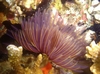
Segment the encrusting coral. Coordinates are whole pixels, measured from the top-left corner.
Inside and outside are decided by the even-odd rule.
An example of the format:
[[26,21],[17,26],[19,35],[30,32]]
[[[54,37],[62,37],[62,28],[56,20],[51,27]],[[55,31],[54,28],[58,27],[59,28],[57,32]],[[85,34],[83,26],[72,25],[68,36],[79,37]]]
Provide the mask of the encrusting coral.
[[90,45],[91,46],[88,46],[86,47],[87,51],[86,57],[92,59],[93,64],[90,68],[91,72],[93,72],[93,74],[100,74],[100,42],[96,44],[95,41],[92,41]]

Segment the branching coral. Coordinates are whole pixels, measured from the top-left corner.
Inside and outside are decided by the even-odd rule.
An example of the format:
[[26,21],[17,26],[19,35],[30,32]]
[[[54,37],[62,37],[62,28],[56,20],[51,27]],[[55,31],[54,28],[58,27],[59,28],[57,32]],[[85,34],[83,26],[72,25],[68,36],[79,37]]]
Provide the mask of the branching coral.
[[92,41],[90,45],[91,46],[88,46],[86,47],[87,51],[86,57],[89,58],[91,58],[93,63],[93,64],[90,68],[91,72],[93,72],[93,74],[100,74],[100,56],[99,58],[100,52],[100,42],[96,44],[95,41]]
[[7,48],[8,52],[9,56],[8,54],[9,58],[10,59],[8,59],[11,65],[17,74],[24,74],[24,70],[22,66],[21,67],[21,63],[20,60],[21,62],[22,52],[22,47],[18,47],[17,49],[17,47],[13,45],[9,45]]
[[43,74],[42,70],[40,69],[40,65],[42,62],[42,56],[43,55],[39,54],[36,61],[35,61],[33,69],[34,74]]
[[9,45],[8,47],[7,45],[8,54],[8,58],[9,56],[8,60],[13,69],[13,71],[17,74],[32,74],[30,73],[39,74],[43,74],[41,69],[40,66],[40,65],[42,61],[42,55],[41,54],[39,55],[38,56],[35,62],[34,61],[34,66],[30,68],[31,67],[27,67],[25,68],[21,66],[22,52],[23,48],[22,50],[22,47],[17,47],[14,45]]

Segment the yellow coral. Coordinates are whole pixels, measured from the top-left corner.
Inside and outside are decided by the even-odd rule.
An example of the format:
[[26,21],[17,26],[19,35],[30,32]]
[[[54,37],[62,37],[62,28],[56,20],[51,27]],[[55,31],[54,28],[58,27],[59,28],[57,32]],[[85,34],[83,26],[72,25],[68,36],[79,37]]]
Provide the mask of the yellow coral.
[[100,42],[96,44],[95,41],[92,41],[90,45],[91,46],[88,46],[86,47],[87,51],[86,57],[89,58],[91,58],[93,63],[93,64],[90,68],[91,72],[93,72],[93,74],[100,74],[100,56],[99,58],[100,52]]
[[9,45],[8,47],[7,45],[8,54],[8,58],[9,56],[8,60],[16,73],[17,74],[24,74],[24,70],[22,66],[21,65],[20,61],[22,56],[22,49],[23,51],[22,47],[18,47],[18,48],[14,45]]
[[7,46],[8,54],[8,60],[13,69],[15,73],[16,74],[34,74],[32,73],[37,74],[43,74],[41,69],[40,66],[40,65],[42,61],[42,56],[40,53],[38,56],[35,62],[34,61],[34,66],[31,68],[27,67],[25,68],[21,66],[22,52],[23,48],[22,50],[22,47],[18,47],[14,45],[9,45]]
[[61,0],[54,0],[54,5],[58,10],[62,8],[62,5]]

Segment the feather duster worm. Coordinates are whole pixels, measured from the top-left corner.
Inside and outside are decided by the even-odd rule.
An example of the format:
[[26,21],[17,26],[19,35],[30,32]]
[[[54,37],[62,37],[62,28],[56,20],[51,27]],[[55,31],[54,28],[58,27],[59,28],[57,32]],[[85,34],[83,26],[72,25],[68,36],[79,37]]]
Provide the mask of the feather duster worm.
[[57,11],[55,15],[54,15],[52,11],[52,10],[47,9],[49,10],[44,10],[44,12],[42,12],[39,10],[35,13],[34,17],[31,17],[26,20],[27,19],[23,19],[21,22],[21,30],[15,28],[13,32],[10,28],[10,31],[15,39],[25,48],[30,51],[37,53],[44,53],[48,56],[51,61],[60,66],[65,68],[70,69],[74,71],[79,71],[80,73],[81,69],[87,68],[86,67],[86,65],[81,61],[79,59],[84,56],[85,52],[85,47],[87,44],[86,40],[85,39],[85,35],[87,34],[81,34],[83,31],[85,27],[81,27],[77,25],[68,25],[63,23],[63,19],[57,13]]

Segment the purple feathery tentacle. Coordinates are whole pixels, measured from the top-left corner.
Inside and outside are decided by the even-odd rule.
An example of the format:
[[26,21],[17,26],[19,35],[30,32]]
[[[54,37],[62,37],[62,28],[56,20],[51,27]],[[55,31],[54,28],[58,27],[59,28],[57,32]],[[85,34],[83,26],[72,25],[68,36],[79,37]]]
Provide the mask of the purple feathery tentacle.
[[15,32],[13,31],[11,32],[14,37],[17,41],[18,42],[25,48],[28,50],[32,51],[36,53],[43,53],[47,54],[50,60],[56,64],[65,68],[70,69],[75,71],[79,71],[84,68],[85,68],[84,64],[80,63],[78,62],[80,61],[75,60],[76,58],[82,54],[84,56],[82,53],[85,53],[85,47],[87,43],[86,42],[84,38],[85,38],[85,34],[81,35],[80,34],[83,30],[83,29],[78,32],[78,30],[77,30],[75,25],[70,25],[66,24],[66,26],[63,22],[63,18],[62,17],[58,15],[58,12],[56,15],[52,14],[52,11],[48,9],[49,10],[44,10],[44,12],[40,12],[40,10],[37,11],[33,17],[28,18],[28,20],[23,19],[22,21],[21,19],[21,24],[22,30]]

